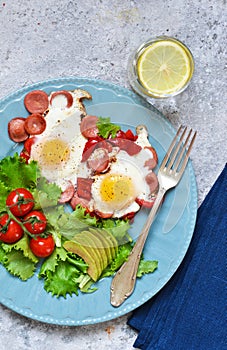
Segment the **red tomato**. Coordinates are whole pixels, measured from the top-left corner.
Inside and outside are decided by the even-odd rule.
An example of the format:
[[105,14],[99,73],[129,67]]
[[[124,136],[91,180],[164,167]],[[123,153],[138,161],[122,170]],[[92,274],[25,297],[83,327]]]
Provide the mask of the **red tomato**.
[[125,139],[126,138],[125,133],[124,131],[120,130],[118,131],[117,132],[116,136],[117,138],[121,138]]
[[86,143],[83,152],[82,158],[82,162],[84,162],[89,158],[91,154],[97,146],[98,144],[104,140],[102,137],[96,136],[98,137],[90,138]]
[[14,190],[8,195],[8,196],[6,200],[6,204],[9,208],[13,215],[20,217],[24,216],[29,213],[32,209],[34,205],[34,200],[33,196],[27,189],[23,188],[18,188]]
[[30,241],[30,248],[34,255],[38,256],[36,257],[44,258],[50,256],[53,252],[55,247],[55,243],[53,237],[50,235],[46,237],[43,237],[37,236],[37,238],[32,238]]
[[24,217],[23,222],[23,223],[26,229],[32,234],[40,234],[44,232],[46,228],[47,224],[47,220],[45,215],[41,212],[35,210],[30,212]]
[[31,149],[36,140],[36,137],[31,137],[27,139],[24,143],[24,149],[30,156],[31,150]]
[[20,157],[24,159],[26,163],[27,165],[30,158],[30,154],[29,156],[26,152],[22,151],[20,153]]
[[14,243],[18,241],[23,235],[23,230],[21,226],[15,221],[11,219],[10,221],[9,216],[8,214],[4,214],[1,218],[0,216],[0,241],[2,241],[5,243]]

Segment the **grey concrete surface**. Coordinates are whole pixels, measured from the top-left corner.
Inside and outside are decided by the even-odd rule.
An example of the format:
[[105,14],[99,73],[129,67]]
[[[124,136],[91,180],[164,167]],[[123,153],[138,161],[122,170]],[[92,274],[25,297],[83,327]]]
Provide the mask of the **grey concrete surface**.
[[[143,41],[156,35],[169,35],[179,38],[189,46],[195,58],[195,72],[191,83],[187,90],[176,97],[165,100],[154,100],[154,106],[159,109],[174,126],[181,124],[189,125],[198,131],[197,141],[191,155],[198,186],[198,200],[200,204],[225,164],[227,147],[226,134],[227,128],[226,97],[226,0],[164,0],[160,1],[150,0],[92,0],[75,1],[69,0],[58,1],[54,0],[21,0],[13,1],[0,1],[0,99],[23,86],[47,79],[68,76],[77,76],[95,78],[105,80],[130,88],[127,78],[127,62],[129,54]],[[82,350],[97,349],[131,350],[137,334],[125,324],[129,315],[104,323],[79,327],[63,327],[44,324],[31,320],[17,314],[3,306],[0,306],[0,349],[23,350],[31,349],[36,350]]]

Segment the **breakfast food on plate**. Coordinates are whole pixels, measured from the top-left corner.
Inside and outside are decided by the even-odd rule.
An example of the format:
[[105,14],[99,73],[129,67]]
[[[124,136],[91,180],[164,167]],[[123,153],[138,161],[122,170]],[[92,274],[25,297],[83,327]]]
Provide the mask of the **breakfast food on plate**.
[[[117,130],[112,133],[111,123],[104,118],[99,118],[95,116],[86,115],[86,111],[81,102],[82,98],[92,98],[87,93],[81,90],[52,92],[48,97],[43,91],[35,90],[25,96],[25,107],[33,113],[25,119],[23,127],[27,136],[22,154],[28,161],[33,160],[37,161],[41,169],[42,174],[48,181],[56,183],[62,190],[61,203],[70,201],[72,208],[79,204],[86,208],[88,212],[93,213],[103,218],[133,216],[142,206],[151,207],[155,199],[158,186],[157,176],[152,170],[157,164],[157,154],[148,139],[148,133],[146,127],[142,125],[137,127],[135,136],[131,130],[124,132],[117,125]],[[100,133],[100,129],[106,129],[108,122],[111,126],[104,138]],[[11,132],[13,134],[14,127],[10,126]],[[24,134],[23,128],[20,134]],[[38,112],[43,114],[33,114]]]
[[[46,258],[47,262],[42,265],[39,276],[45,279],[45,289],[55,295],[77,294],[78,289],[88,292],[92,283],[103,277],[112,275],[125,261],[133,246],[132,240],[128,233],[130,219],[143,207],[150,208],[154,203],[158,188],[158,180],[154,170],[158,161],[156,152],[150,143],[146,126],[138,125],[135,131],[129,129],[125,131],[118,125],[112,123],[109,118],[87,115],[83,100],[92,98],[86,90],[76,89],[72,91],[54,91],[49,94],[41,90],[30,91],[25,97],[24,104],[29,114],[26,118],[18,116],[8,122],[8,136],[15,142],[23,143],[23,148],[19,156],[7,157],[0,161],[0,189],[3,194],[0,198],[0,247],[6,255],[2,261],[9,272],[25,280],[32,276],[39,258]],[[8,225],[11,221],[16,225],[20,233],[14,240],[15,244],[10,249],[4,245]],[[140,276],[154,271],[157,267],[157,262],[141,262]],[[22,211],[25,204],[32,206],[26,214],[14,214],[15,207]],[[11,264],[9,255],[15,251],[17,258],[17,269]],[[17,200],[14,204],[9,204],[9,197],[13,194]],[[22,194],[30,190],[31,196],[24,198]],[[71,211],[67,213],[65,203],[71,205]]]

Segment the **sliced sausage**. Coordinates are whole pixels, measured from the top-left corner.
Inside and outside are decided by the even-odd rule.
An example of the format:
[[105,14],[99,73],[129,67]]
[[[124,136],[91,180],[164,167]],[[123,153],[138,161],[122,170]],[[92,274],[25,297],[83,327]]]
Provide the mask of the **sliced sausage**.
[[149,170],[151,170],[155,168],[157,164],[157,161],[153,158],[149,158],[149,159],[145,161],[144,167],[148,167]]
[[41,90],[35,90],[30,92],[25,96],[24,100],[24,104],[27,110],[31,113],[38,113],[43,114],[47,109],[49,105],[48,95],[43,91]]
[[69,91],[63,90],[59,91],[57,91],[52,93],[50,97],[50,103],[52,106],[56,106],[55,105],[61,108],[65,108],[65,107],[69,108],[72,106],[73,102],[73,98],[72,94]]
[[142,207],[148,208],[152,208],[152,207],[154,204],[156,197],[157,196],[153,196],[148,200],[147,198],[147,200],[139,198],[138,199],[137,197],[135,201]]
[[158,156],[156,151],[151,145],[150,147],[146,146],[144,148],[149,150],[152,154],[153,156],[154,161],[155,160],[157,166],[158,160]]
[[119,147],[120,149],[125,151],[131,156],[138,154],[141,151],[142,147],[134,142],[130,140],[126,139],[119,138],[115,138],[113,139],[109,139],[109,143],[110,142],[114,145]]
[[98,136],[99,131],[97,125],[98,118],[97,116],[85,115],[87,116],[83,117],[80,126],[80,130],[83,136],[87,138],[93,138],[97,136]]
[[44,132],[44,131],[46,127],[46,121],[42,115],[40,114],[32,114],[26,118],[24,125],[24,127],[27,133],[31,135],[38,135]]
[[90,156],[91,154],[94,150],[100,141],[100,138],[98,137],[96,138],[92,138],[87,141],[84,147],[83,153],[82,156],[82,162],[88,161],[87,160]]
[[88,167],[92,169],[94,172],[99,173],[103,172],[108,168],[109,164],[109,157],[107,149],[102,148],[98,148],[94,150],[90,156],[87,162]]
[[77,192],[78,196],[85,199],[89,201],[90,200],[92,195],[91,194],[91,188],[93,181],[92,179],[78,177],[77,180]]
[[11,120],[8,124],[8,133],[10,138],[15,142],[22,142],[26,140],[29,136],[25,129],[24,125],[26,120],[25,118],[17,117],[12,119]]
[[73,196],[75,192],[75,190],[74,186],[71,181],[68,181],[68,184],[66,188],[62,193],[58,202],[61,204],[69,202],[73,197]]
[[154,172],[151,172],[147,174],[145,178],[146,181],[149,186],[150,190],[150,193],[155,193],[158,188],[159,184],[157,176]]
[[94,211],[95,215],[96,215],[101,218],[104,219],[112,218],[113,214],[113,212],[111,213],[104,213],[100,211],[96,210]]
[[113,147],[112,147],[111,143],[101,137],[98,136],[94,138],[89,138],[84,147],[83,153],[82,156],[82,162],[83,162],[87,161],[90,156],[95,149],[98,148],[102,148],[106,149],[109,153],[112,152]]
[[85,199],[86,198],[79,197],[77,192],[75,192],[71,200],[70,201],[70,205],[74,211],[77,205],[81,205],[83,207],[87,209],[89,206],[89,200]]

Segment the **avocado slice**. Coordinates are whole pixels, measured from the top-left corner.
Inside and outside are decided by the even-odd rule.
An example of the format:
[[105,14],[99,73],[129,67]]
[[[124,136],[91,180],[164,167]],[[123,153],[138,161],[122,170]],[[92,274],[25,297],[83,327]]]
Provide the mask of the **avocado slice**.
[[108,262],[106,266],[112,261],[115,255],[115,254],[112,253],[112,249],[113,250],[111,245],[112,245],[107,236],[107,239],[103,233],[102,233],[97,229],[90,228],[91,235],[92,233],[100,242],[100,246],[104,248],[107,258]]
[[63,246],[67,250],[74,253],[83,258],[83,259],[88,265],[88,273],[91,278],[96,282],[102,273],[102,272],[112,261],[115,257],[117,253],[118,249],[118,244],[116,239],[111,233],[104,229],[93,228],[89,228],[89,231],[83,231],[75,235],[71,241],[66,241]]
[[89,249],[91,254],[95,260],[98,266],[100,267],[102,273],[103,269],[107,266],[106,260],[107,260],[105,252],[106,251],[102,252],[99,248],[99,242],[96,242],[90,231],[83,231],[78,234],[74,236],[73,240],[80,243],[85,247]]
[[109,246],[108,242],[104,239],[103,240],[103,236],[95,229],[90,228],[90,234],[92,238],[96,244],[97,249],[99,249],[99,250],[102,255],[104,262],[104,268],[106,268],[112,260],[112,255]]
[[[107,249],[109,256],[109,262],[111,262],[115,257],[117,253],[118,249],[118,243],[114,236],[111,233],[104,229],[99,229],[95,230],[95,233],[103,243],[103,246]],[[93,230],[94,232],[94,229]]]
[[77,234],[73,237],[73,241],[80,244],[87,250],[94,260],[96,264],[98,271],[98,272],[100,276],[103,270],[103,266],[102,258],[99,251],[98,250],[94,245],[94,244],[93,240],[89,237],[89,231],[83,231]]
[[103,265],[103,271],[106,268],[109,263],[109,260],[108,253],[102,242],[98,237],[98,236],[92,233],[89,228],[89,230],[88,235],[86,237],[88,236],[90,240],[94,241],[93,242],[93,247],[96,248],[100,255]]
[[99,229],[99,230],[102,235],[103,236],[107,239],[110,245],[111,250],[112,249],[114,256],[115,258],[115,256],[118,251],[118,243],[116,239],[113,235],[113,234],[108,231],[109,230],[103,229]]
[[88,270],[87,272],[91,278],[95,281],[97,281],[100,276],[101,272],[96,260],[92,255],[90,250],[86,248],[78,242],[72,241],[66,241],[63,245],[63,246],[67,251],[72,252],[76,254],[82,258],[87,264],[88,266]]

